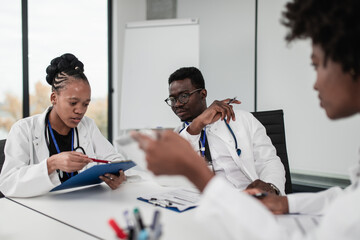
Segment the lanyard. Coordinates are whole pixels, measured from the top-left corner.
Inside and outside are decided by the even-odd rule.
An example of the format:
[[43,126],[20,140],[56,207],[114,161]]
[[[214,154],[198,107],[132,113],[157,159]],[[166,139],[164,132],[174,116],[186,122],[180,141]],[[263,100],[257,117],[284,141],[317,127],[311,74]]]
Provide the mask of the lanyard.
[[[199,149],[201,153],[201,156],[204,157],[205,155],[205,149],[206,133],[206,126],[203,130],[203,134],[202,138],[200,135],[199,144]],[[186,120],[184,123],[184,127],[178,132],[180,133],[184,130],[185,126],[188,126],[189,124]]]
[[[48,124],[51,136],[57,151],[57,153],[60,153],[61,152],[59,148],[53,132],[51,125],[48,119]],[[71,151],[75,150],[74,149],[74,131],[72,127],[71,132],[72,130],[71,146]]]
[[[54,143],[56,149],[58,154],[61,152],[58,145],[53,132],[51,125],[49,120],[48,119],[48,123],[50,134]],[[72,127],[71,131],[72,135],[71,142],[71,151],[75,150],[74,149],[74,130]],[[73,177],[74,173],[72,171],[71,176],[72,177]],[[66,171],[66,174],[70,177],[68,173]]]
[[[228,123],[227,124],[226,119],[224,119],[224,123],[225,123],[233,138],[235,143],[235,149],[238,156],[242,155],[241,154],[241,150],[242,149],[238,148],[238,145],[236,137],[232,129]],[[202,156],[206,155],[205,154],[205,146],[206,132],[206,128],[205,126],[203,135],[202,139],[200,136],[200,139],[199,144],[201,144],[200,149]],[[186,120],[184,123],[184,127],[178,132],[180,133],[184,130],[186,125],[188,126],[189,124]]]
[[202,138],[200,135],[200,142],[199,140],[201,154],[203,158],[205,155],[205,149],[206,133],[206,126],[203,130],[203,134]]

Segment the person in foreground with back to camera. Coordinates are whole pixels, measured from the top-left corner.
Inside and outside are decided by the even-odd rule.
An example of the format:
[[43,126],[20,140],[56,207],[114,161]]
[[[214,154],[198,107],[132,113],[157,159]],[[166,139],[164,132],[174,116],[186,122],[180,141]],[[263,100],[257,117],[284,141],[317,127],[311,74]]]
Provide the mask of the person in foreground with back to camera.
[[222,176],[236,188],[242,190],[255,187],[267,192],[279,194],[285,194],[285,172],[284,167],[279,158],[276,154],[276,150],[266,132],[265,128],[251,113],[241,110],[234,111],[231,104],[240,104],[240,101],[233,99],[227,99],[220,101],[214,101],[208,108],[206,101],[207,93],[203,76],[199,69],[192,67],[185,67],[177,70],[171,74],[168,81],[169,85],[169,97],[165,100],[182,122],[182,125],[174,130],[190,142],[194,149],[199,151],[208,163],[210,169],[217,175]]
[[[92,119],[84,116],[91,100],[91,89],[87,78],[84,73],[83,64],[73,55],[68,53],[54,59],[46,69],[47,75],[46,80],[53,89],[50,98],[52,105],[44,113],[22,119],[13,125],[9,133],[4,150],[5,154],[5,160],[0,177],[0,190],[6,197],[29,197],[44,194],[76,174],[95,164],[89,157],[110,160],[117,160],[124,159],[123,155],[116,152],[112,145],[101,133]],[[99,177],[107,183],[112,189],[116,189],[125,179],[124,171],[120,171],[119,176],[112,174]]]
[[[360,161],[351,171],[351,185],[343,190],[338,187],[334,187],[318,193],[301,193],[278,196],[270,194],[259,201],[250,195],[262,191],[257,189],[252,189],[241,192],[236,191],[225,181],[221,178],[214,176],[188,142],[174,133],[168,131],[158,135],[158,141],[137,133],[132,133],[133,137],[138,141],[141,148],[145,151],[149,169],[156,174],[182,174],[191,180],[202,192],[202,199],[196,214],[198,220],[218,239],[284,239],[360,239]],[[294,0],[286,4],[286,9],[284,13],[283,24],[291,29],[286,38],[290,41],[299,38],[310,38],[312,42],[312,52],[311,59],[317,73],[317,77],[314,88],[319,93],[320,105],[325,109],[327,116],[331,119],[345,118],[360,112],[360,0]],[[316,214],[323,215],[319,225],[305,235],[297,231],[289,233],[275,219],[271,212],[277,214],[295,213]]]

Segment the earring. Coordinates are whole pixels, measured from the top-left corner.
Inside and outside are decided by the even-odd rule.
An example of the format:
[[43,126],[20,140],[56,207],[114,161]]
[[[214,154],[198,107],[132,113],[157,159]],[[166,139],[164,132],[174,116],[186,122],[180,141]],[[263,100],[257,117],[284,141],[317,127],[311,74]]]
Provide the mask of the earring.
[[355,77],[356,74],[354,69],[352,67],[349,72],[349,74],[353,77]]

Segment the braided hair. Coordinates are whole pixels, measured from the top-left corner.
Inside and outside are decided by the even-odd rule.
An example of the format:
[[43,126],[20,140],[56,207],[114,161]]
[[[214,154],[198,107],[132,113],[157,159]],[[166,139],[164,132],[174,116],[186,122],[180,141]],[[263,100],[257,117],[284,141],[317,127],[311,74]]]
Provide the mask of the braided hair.
[[66,87],[70,80],[70,77],[77,79],[83,80],[89,84],[88,80],[84,73],[84,67],[83,63],[76,58],[73,54],[67,53],[53,59],[50,64],[46,69],[47,74],[46,79],[47,83],[52,86],[52,90],[57,92],[62,89]]

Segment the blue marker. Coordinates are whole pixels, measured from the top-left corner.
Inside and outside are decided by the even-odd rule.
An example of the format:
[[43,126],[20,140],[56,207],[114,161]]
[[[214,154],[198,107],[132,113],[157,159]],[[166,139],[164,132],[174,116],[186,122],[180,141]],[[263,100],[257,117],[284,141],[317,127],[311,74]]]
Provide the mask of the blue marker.
[[156,226],[157,227],[159,220],[158,221],[160,213],[160,212],[159,210],[155,210],[153,217],[153,221],[151,225],[151,230],[154,231],[155,231]]

